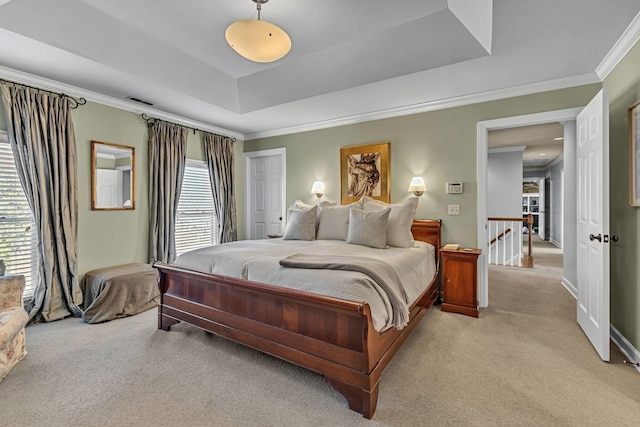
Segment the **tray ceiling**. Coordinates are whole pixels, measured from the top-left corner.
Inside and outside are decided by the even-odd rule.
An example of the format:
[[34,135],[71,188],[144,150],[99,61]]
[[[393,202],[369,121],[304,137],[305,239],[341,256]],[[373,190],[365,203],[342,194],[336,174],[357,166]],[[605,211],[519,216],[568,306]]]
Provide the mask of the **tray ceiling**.
[[255,3],[249,0],[110,0],[13,0],[0,3],[0,77],[14,71],[29,74],[126,103],[138,108],[127,96],[150,102],[152,107],[140,105],[139,111],[161,112],[250,136],[285,129],[294,129],[321,122],[348,121],[350,117],[455,99],[545,82],[564,81],[567,85],[598,81],[595,70],[640,10],[638,0],[563,0],[520,1],[506,0],[386,0],[305,2],[294,0],[271,0],[263,6],[262,19],[275,23],[289,33],[293,44],[290,54],[271,64],[255,64],[237,55],[225,42],[224,29],[235,20],[255,18]]

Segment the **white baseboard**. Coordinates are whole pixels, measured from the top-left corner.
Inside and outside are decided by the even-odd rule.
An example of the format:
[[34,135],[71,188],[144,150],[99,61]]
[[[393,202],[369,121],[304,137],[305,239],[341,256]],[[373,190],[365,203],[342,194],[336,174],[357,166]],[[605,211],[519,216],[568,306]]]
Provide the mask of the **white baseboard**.
[[560,249],[562,249],[562,247],[561,243],[552,238],[548,241],[555,246]]
[[573,284],[565,277],[563,277],[561,283],[574,298],[575,299],[577,299],[577,287]]
[[[620,350],[627,359],[627,361],[634,363],[640,363],[640,352],[612,325],[610,325],[610,338],[613,342]],[[562,284],[576,300],[577,298],[577,289],[570,281],[563,277]],[[634,368],[640,373],[640,365]]]
[[[627,361],[635,363],[640,363],[640,353],[619,331],[612,325],[610,325],[610,335],[611,339],[614,343],[626,357]],[[640,373],[640,366],[635,366],[635,369]]]

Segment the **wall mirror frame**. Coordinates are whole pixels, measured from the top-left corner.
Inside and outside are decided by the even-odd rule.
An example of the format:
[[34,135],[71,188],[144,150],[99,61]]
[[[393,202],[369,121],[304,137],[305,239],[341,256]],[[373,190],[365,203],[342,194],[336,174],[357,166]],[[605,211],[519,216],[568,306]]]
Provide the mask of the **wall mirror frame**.
[[135,210],[135,148],[118,144],[96,141],[91,141],[91,210]]

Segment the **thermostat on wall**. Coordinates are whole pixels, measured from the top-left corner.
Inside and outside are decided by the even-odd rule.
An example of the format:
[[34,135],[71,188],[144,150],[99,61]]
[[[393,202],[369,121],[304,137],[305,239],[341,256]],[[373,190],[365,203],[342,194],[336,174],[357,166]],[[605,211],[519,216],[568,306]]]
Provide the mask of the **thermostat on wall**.
[[447,182],[447,193],[455,194],[459,194],[463,193],[463,183],[461,182]]

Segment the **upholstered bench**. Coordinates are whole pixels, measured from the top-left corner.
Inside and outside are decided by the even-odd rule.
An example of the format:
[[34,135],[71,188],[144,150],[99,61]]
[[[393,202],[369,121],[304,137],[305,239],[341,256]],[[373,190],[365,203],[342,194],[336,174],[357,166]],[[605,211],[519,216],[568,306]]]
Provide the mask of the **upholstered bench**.
[[26,355],[25,344],[25,327],[28,321],[28,315],[23,306],[23,293],[25,285],[25,277],[21,275],[0,276],[0,382],[4,378],[15,365]]
[[84,306],[83,319],[88,323],[100,323],[127,316],[135,315],[158,305],[160,297],[158,286],[159,276],[158,271],[148,264],[140,263],[132,263],[93,270],[85,274],[82,283],[82,288],[84,295],[83,308]]

